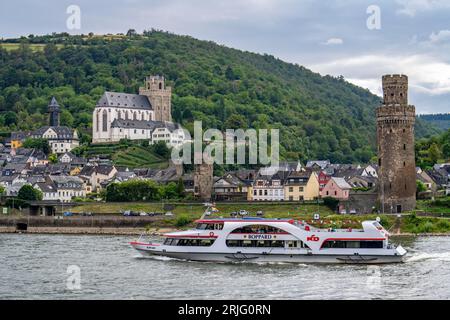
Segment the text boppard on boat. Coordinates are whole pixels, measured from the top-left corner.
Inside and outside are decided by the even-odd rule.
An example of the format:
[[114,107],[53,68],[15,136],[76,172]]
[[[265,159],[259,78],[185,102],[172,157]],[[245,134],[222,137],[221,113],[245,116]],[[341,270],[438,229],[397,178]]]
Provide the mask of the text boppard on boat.
[[374,264],[402,262],[406,252],[404,248],[390,244],[388,239],[389,233],[376,221],[364,221],[361,229],[318,229],[300,221],[284,219],[244,218],[240,219],[202,219],[196,221],[197,225],[195,229],[186,231],[169,233],[164,235],[165,240],[161,243],[147,243],[141,239],[130,244],[143,255],[156,255],[188,260],[225,262],[240,261],[271,262],[322,263],[353,263]]

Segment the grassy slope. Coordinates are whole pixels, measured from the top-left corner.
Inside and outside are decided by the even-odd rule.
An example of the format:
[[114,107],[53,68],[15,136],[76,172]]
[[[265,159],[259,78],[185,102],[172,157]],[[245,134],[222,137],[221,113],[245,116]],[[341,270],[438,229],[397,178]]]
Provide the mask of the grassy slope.
[[86,156],[90,156],[99,155],[106,156],[112,159],[113,163],[117,166],[132,168],[165,168],[168,166],[168,162],[146,148],[136,145],[130,147],[118,144],[108,144],[106,145],[92,145],[85,152]]

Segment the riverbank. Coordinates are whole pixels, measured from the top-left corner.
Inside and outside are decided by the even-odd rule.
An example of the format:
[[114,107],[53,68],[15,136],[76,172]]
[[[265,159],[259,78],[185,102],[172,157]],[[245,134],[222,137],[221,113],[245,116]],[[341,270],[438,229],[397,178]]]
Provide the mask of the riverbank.
[[154,236],[161,236],[165,233],[176,231],[176,229],[172,228],[157,229],[135,228],[107,228],[73,227],[30,227],[25,231],[19,231],[14,227],[0,227],[0,234],[22,233],[23,234],[45,234],[78,235],[111,235],[138,236],[144,233]]
[[[144,233],[153,236],[162,236],[163,234],[181,230],[176,228],[127,228],[79,227],[28,227],[27,231],[19,231],[14,227],[0,227],[0,234],[5,234],[18,233],[27,234],[72,235],[95,235],[138,236]],[[414,233],[402,232],[400,233],[391,234],[391,236],[398,237],[439,237],[450,236],[450,232],[446,233]]]

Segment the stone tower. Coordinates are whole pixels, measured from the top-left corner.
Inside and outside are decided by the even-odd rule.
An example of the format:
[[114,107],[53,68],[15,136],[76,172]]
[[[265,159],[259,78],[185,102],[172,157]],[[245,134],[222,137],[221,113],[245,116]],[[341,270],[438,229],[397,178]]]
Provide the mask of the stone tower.
[[204,201],[211,201],[213,188],[213,164],[206,163],[208,161],[204,161],[200,164],[195,164],[194,167],[195,170],[194,175],[194,195],[195,197]]
[[378,199],[383,211],[389,213],[399,213],[406,211],[413,210],[416,205],[416,183],[414,134],[415,112],[415,107],[408,104],[408,77],[404,75],[385,75],[382,79],[384,98],[383,104],[377,108],[377,132],[378,148],[379,170],[379,184]]
[[158,76],[152,76],[146,77],[145,82],[145,86],[139,89],[139,94],[147,96],[153,108],[154,112],[154,120],[159,121],[167,121],[172,122],[171,109],[171,101],[172,91],[171,87],[165,87],[165,78],[161,76],[157,75]]
[[49,105],[48,104],[49,122],[49,126],[56,127],[60,126],[60,107],[55,97],[52,97],[52,99]]

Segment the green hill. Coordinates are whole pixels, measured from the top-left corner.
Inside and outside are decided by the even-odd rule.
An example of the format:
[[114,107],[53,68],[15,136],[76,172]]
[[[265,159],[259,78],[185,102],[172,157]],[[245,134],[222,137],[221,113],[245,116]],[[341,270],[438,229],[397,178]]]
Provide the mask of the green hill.
[[[91,115],[96,102],[105,90],[136,93],[144,78],[150,74],[164,74],[174,88],[173,107],[173,118],[191,130],[193,120],[203,120],[203,128],[279,128],[281,132],[281,153],[284,158],[304,160],[314,158],[330,159],[334,162],[368,162],[375,154],[375,108],[380,104],[380,98],[361,88],[351,84],[341,77],[322,76],[298,65],[286,63],[269,55],[261,55],[220,46],[214,43],[157,31],[148,31],[142,35],[130,37],[118,36],[71,36],[64,34],[4,40],[0,45],[0,131],[32,129],[40,126],[46,122],[46,107],[51,96],[55,95],[63,107],[62,124],[77,127],[82,133],[82,142],[90,141]],[[436,133],[435,129],[419,120],[417,133],[419,137]]]

